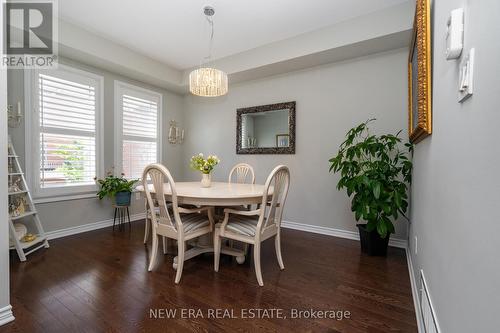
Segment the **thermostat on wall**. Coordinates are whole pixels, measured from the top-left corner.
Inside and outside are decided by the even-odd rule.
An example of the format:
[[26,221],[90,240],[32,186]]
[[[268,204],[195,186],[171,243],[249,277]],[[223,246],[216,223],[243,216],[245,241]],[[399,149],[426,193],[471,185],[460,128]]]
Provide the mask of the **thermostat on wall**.
[[463,48],[464,30],[464,12],[463,8],[459,8],[452,11],[447,23],[447,31],[446,40],[447,44],[446,51],[446,59],[449,60],[459,58],[461,54]]

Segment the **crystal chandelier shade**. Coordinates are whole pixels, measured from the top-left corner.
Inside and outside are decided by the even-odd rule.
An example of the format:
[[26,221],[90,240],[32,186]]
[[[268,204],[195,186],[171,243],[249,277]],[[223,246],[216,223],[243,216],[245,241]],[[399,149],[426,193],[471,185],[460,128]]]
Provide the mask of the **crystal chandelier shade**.
[[[225,95],[228,91],[228,78],[226,73],[220,70],[213,68],[200,66],[200,68],[192,71],[189,76],[189,88],[191,93],[198,96],[207,97],[215,97]],[[215,11],[212,7],[206,6],[204,9],[204,13],[208,22],[209,22],[211,30],[209,48],[209,54],[206,58],[210,62],[214,31],[213,21],[212,17],[215,13]]]
[[215,97],[225,95],[228,91],[228,81],[227,74],[217,69],[213,68],[202,67],[191,72],[189,76],[190,92],[195,95],[199,96],[208,97]]

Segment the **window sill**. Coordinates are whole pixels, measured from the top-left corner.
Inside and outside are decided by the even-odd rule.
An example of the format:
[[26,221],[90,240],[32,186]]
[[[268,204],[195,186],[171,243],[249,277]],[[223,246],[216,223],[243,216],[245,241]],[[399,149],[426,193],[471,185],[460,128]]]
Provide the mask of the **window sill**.
[[97,197],[95,193],[85,193],[87,194],[68,195],[64,195],[49,197],[42,197],[34,198],[33,201],[34,204],[39,204],[55,202],[67,201],[83,199],[96,198],[97,200]]

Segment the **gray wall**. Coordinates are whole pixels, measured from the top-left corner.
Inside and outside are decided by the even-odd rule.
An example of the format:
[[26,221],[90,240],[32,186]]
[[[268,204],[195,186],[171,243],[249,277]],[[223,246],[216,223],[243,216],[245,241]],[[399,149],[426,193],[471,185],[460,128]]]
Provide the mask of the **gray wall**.
[[[114,79],[140,86],[161,93],[163,97],[163,108],[162,112],[163,121],[162,132],[163,163],[168,165],[174,177],[179,178],[182,172],[181,155],[181,146],[169,144],[167,139],[169,122],[173,118],[183,127],[182,96],[170,92],[166,90],[149,85],[103,70],[67,59],[60,59],[61,63],[102,75],[104,79],[104,170],[110,170],[113,165],[114,139],[113,127],[114,119]],[[45,203],[37,203],[37,208],[46,232],[77,226],[94,222],[98,222],[113,218],[109,200],[100,201],[95,198]],[[8,70],[8,96],[9,104],[15,104],[20,100],[24,106],[24,76],[22,70]],[[24,121],[19,128],[9,129],[17,153],[21,156],[21,160],[24,168],[25,143]],[[143,200],[136,200],[134,195],[130,214],[143,212]]]
[[[407,83],[406,66],[407,50],[404,49],[314,68],[261,80],[232,85],[227,96],[215,99],[203,99],[192,96],[185,96],[185,123],[189,131],[183,148],[185,166],[191,156],[198,152],[218,154],[222,164],[215,169],[214,180],[225,180],[233,164],[246,161],[256,169],[257,182],[263,183],[273,167],[279,164],[286,164],[291,169],[291,186],[284,219],[288,221],[355,231],[355,222],[346,193],[337,191],[335,187],[339,177],[328,172],[329,166],[328,159],[335,154],[348,129],[373,117],[379,118],[373,130],[384,132],[396,132],[401,129],[406,129],[406,97]],[[235,155],[236,121],[236,108],[289,101],[297,101],[296,155]],[[406,239],[406,223],[398,223],[396,237]],[[199,180],[199,175],[186,169],[185,179]]]
[[[500,324],[499,310],[500,298],[500,271],[498,255],[498,237],[500,230],[498,215],[498,206],[500,202],[500,181],[498,175],[500,150],[496,133],[500,122],[500,48],[498,15],[500,11],[500,0],[469,1],[461,0],[434,0],[433,113],[433,135],[415,146],[410,237],[410,250],[416,276],[423,269],[442,332],[498,332]],[[446,21],[451,10],[465,6],[465,50],[475,46],[476,52],[475,76],[474,80],[475,90],[473,97],[462,104],[457,103],[458,71],[459,61],[445,61],[445,35]],[[415,255],[414,237],[418,237],[418,251]]]

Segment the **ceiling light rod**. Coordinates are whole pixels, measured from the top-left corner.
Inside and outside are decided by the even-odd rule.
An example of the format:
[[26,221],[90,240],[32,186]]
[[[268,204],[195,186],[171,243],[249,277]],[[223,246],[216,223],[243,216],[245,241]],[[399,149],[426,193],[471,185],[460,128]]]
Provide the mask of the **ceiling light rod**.
[[209,24],[210,28],[210,36],[209,43],[208,56],[204,58],[208,61],[205,62],[210,62],[212,55],[213,42],[214,34],[214,24],[212,16],[214,16],[215,12],[214,8],[210,6],[204,6],[203,11]]

